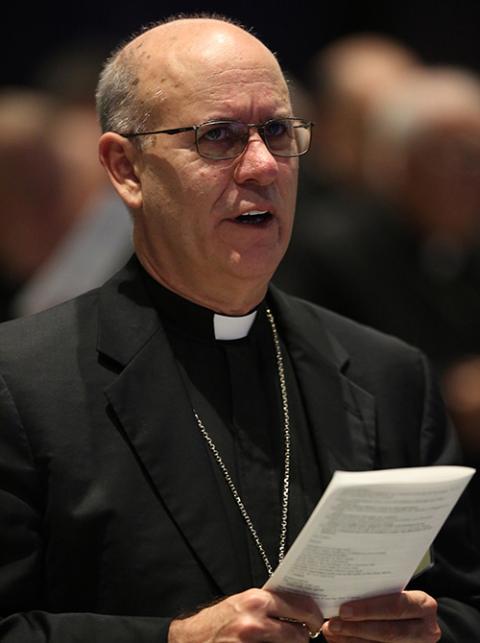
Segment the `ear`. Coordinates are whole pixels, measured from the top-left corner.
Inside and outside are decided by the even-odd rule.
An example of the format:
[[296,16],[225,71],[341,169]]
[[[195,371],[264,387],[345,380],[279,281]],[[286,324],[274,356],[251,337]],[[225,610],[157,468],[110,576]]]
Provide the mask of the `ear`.
[[133,210],[137,210],[142,206],[143,198],[140,177],[139,178],[140,156],[140,152],[130,140],[113,132],[106,132],[101,137],[99,141],[99,157],[100,161],[105,168],[114,187],[129,209]]

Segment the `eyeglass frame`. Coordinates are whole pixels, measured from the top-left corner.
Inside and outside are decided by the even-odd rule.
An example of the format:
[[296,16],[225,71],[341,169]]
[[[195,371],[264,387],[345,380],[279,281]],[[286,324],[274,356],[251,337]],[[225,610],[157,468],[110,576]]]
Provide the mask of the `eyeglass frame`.
[[[248,138],[246,139],[243,147],[239,153],[233,156],[219,157],[206,156],[200,152],[198,137],[198,130],[205,125],[219,125],[233,123],[239,123],[246,126],[248,129],[255,128],[260,136],[265,145],[271,154],[280,158],[295,158],[305,155],[309,150],[311,145],[312,127],[316,124],[303,118],[293,117],[279,117],[270,119],[260,123],[245,123],[232,119],[224,119],[218,120],[214,119],[195,125],[185,127],[141,132],[125,133],[115,132],[127,139],[143,136],[162,134],[173,135],[190,131],[194,131],[195,135],[195,143],[198,155],[211,160],[227,160],[237,158],[243,154],[248,144]],[[305,151],[298,154],[291,155],[279,154],[272,150],[264,133],[264,130],[271,122],[286,121],[300,121],[303,125],[308,127],[308,131],[310,136],[308,145]]]

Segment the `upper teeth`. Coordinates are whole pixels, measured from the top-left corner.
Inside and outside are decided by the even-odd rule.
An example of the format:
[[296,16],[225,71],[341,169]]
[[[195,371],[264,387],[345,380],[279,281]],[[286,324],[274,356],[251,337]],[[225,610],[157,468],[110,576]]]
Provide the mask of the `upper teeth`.
[[266,214],[269,212],[267,211],[261,211],[254,210],[247,212],[243,213],[243,216],[250,216],[257,215]]

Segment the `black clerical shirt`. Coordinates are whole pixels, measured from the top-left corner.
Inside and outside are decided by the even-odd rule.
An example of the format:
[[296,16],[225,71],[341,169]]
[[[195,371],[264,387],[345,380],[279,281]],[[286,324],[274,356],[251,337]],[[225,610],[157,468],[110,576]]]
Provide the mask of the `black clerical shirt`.
[[[259,306],[255,320],[247,337],[233,340],[217,340],[214,333],[213,312],[178,296],[145,275],[148,290],[161,319],[178,365],[178,375],[182,379],[192,406],[197,412],[229,471],[273,568],[278,562],[284,469],[284,418],[272,329],[266,315],[266,301]],[[287,547],[291,544],[313,509],[321,494],[321,478],[294,371],[285,344],[280,342],[285,365],[290,416],[291,456],[290,495],[288,516]],[[243,576],[241,582],[244,587],[262,586],[268,576],[265,565],[221,471],[206,443],[236,549],[232,554],[239,561]]]

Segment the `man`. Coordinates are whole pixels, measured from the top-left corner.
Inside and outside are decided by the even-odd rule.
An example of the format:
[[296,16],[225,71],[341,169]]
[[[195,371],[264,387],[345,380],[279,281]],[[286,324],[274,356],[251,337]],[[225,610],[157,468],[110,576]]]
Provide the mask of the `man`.
[[400,343],[267,287],[286,248],[292,226],[299,156],[309,148],[309,124],[292,116],[288,91],[276,59],[257,39],[239,27],[217,19],[197,18],[172,21],[144,32],[117,53],[104,70],[98,90],[102,125],[100,156],[114,185],[133,214],[136,258],[104,287],[43,314],[4,326],[0,333],[2,386],[0,393],[2,518],[0,596],[2,641],[121,642],[306,641],[320,632],[331,643],[347,641],[438,641],[441,627],[444,641],[475,640],[480,618],[474,596],[478,591],[478,574],[466,531],[468,523],[461,505],[438,540],[435,566],[403,593],[343,606],[340,617],[323,624],[320,612],[309,598],[276,594],[260,589],[312,510],[333,470],[445,463],[455,458],[455,447],[421,355]]

